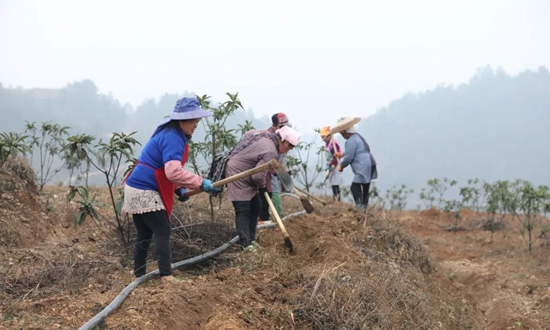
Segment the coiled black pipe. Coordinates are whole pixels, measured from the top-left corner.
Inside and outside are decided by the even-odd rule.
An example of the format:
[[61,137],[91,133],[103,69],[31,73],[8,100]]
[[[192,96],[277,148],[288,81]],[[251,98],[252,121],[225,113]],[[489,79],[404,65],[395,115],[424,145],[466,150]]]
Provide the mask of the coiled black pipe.
[[[147,281],[152,277],[159,274],[158,269],[136,279],[127,286],[114,298],[112,302],[96,315],[78,329],[81,330],[92,330],[103,321],[118,308],[130,293],[138,286]],[[197,256],[172,264],[172,269],[176,269],[181,267],[190,265],[201,262],[214,257],[222,253],[228,249],[239,240],[238,235],[228,242],[213,250]],[[304,211],[292,213],[282,218],[283,221],[290,218],[307,213]],[[257,229],[271,228],[277,226],[276,222],[268,224],[259,225]],[[287,196],[299,199],[298,195],[287,193],[283,193],[282,196]]]

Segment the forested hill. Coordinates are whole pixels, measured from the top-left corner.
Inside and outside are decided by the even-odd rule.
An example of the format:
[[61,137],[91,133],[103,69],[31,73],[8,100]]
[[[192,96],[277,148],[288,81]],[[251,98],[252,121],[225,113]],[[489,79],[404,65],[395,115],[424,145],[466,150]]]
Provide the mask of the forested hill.
[[[157,125],[170,114],[177,100],[181,97],[195,95],[189,92],[174,94],[166,93],[157,98],[146,99],[135,109],[129,104],[123,105],[111,95],[102,94],[91,80],[84,80],[69,84],[59,89],[33,88],[29,89],[6,87],[0,85],[0,132],[24,132],[32,122],[37,128],[24,133],[28,136],[26,143],[30,143],[31,136],[36,133],[39,138],[45,132],[43,124],[48,122],[70,128],[60,141],[64,141],[68,136],[85,133],[95,137],[93,144],[97,145],[100,141],[107,142],[113,133],[125,133],[136,132],[134,138],[142,144],[134,147],[134,157],[138,157],[142,147],[146,144]],[[252,111],[238,108],[225,122],[226,128],[237,130],[249,120],[255,128],[266,128],[270,126],[270,121],[267,117],[255,118]],[[48,182],[67,182],[73,171],[66,168],[58,154],[59,147],[49,150],[46,144],[33,148],[38,153],[39,148],[48,149],[44,154],[55,154],[52,158],[52,174],[60,167],[61,172],[52,177]],[[202,121],[193,137],[193,141],[207,141],[206,122]],[[195,161],[198,167],[205,170],[208,159],[199,156]],[[36,171],[41,167],[40,158],[29,156]],[[103,184],[104,180],[99,175],[91,179],[90,184]],[[212,98],[211,106],[216,106],[220,100]],[[51,140],[49,134],[45,140]],[[237,132],[237,138],[241,137]],[[247,102],[243,101],[245,107]]]
[[[111,95],[101,94],[91,79],[70,83],[59,89],[33,88],[34,89],[13,88],[0,85],[0,131],[8,131],[21,132],[25,130],[26,122],[34,122],[38,124],[49,121],[52,123],[70,127],[70,134],[83,133],[92,135],[98,138],[108,138],[112,132],[126,132],[137,131],[136,138],[143,144],[147,141],[158,123],[171,112],[177,100],[184,96],[190,96],[195,94],[185,91],[178,94],[165,93],[157,98],[144,99],[143,103],[134,108],[129,104],[123,105]],[[226,121],[227,127],[234,128],[248,120],[257,128],[269,127],[270,121],[266,118],[254,118],[252,111],[238,110]],[[201,125],[193,139],[198,140],[204,139],[205,133]],[[246,107],[246,99],[242,102]]]
[[[457,86],[440,86],[432,90],[415,94],[409,93],[365,119],[358,125],[358,129],[368,140],[379,164],[378,188],[387,189],[404,183],[418,192],[428,179],[446,177],[464,182],[468,179],[477,178],[488,181],[521,178],[540,184],[550,184],[550,172],[547,168],[550,161],[550,74],[544,66],[535,71],[526,71],[514,76],[487,67],[479,70],[467,83]],[[25,89],[0,86],[0,131],[24,131],[26,121],[38,123],[48,121],[71,127],[72,133],[86,133],[99,137],[108,137],[111,132],[138,131],[136,138],[143,143],[147,141],[156,124],[169,114],[177,99],[192,93],[165,94],[156,99],[147,99],[135,109],[128,105],[123,105],[111,95],[101,94],[91,80],[71,83],[60,89]],[[252,111],[238,111],[225,123],[232,129],[250,119],[257,128],[269,127],[269,118],[254,118]],[[196,142],[204,139],[205,131],[201,128],[196,134]],[[352,175],[346,171],[344,186],[350,185]],[[304,131],[304,142],[311,138]]]
[[487,67],[479,70],[468,83],[453,87],[440,86],[431,91],[415,94],[408,94],[381,109],[375,114],[365,119],[358,125],[358,129],[368,140],[379,164],[379,186],[387,188],[394,184],[404,183],[413,188],[423,186],[428,178],[446,177],[463,182],[468,179],[477,178],[488,181],[521,178],[540,184],[550,184],[550,73],[545,67],[511,76],[502,71]]

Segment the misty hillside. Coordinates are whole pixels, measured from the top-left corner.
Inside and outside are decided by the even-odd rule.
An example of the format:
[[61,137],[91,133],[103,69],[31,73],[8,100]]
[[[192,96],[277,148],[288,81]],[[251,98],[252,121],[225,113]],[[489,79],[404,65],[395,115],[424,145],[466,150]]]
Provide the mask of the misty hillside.
[[94,83],[88,80],[71,83],[61,89],[34,88],[30,89],[4,87],[0,83],[0,114],[3,118],[0,122],[0,131],[14,131],[19,132],[25,129],[25,121],[38,123],[49,121],[64,126],[69,126],[79,133],[86,133],[98,136],[115,131],[119,131],[127,120],[127,112],[116,99],[109,95],[100,94]]
[[[84,133],[95,136],[94,144],[98,144],[100,139],[107,141],[113,132],[136,132],[134,136],[141,144],[134,147],[134,157],[137,157],[153,132],[157,124],[170,114],[177,100],[185,96],[195,95],[191,93],[171,94],[166,93],[156,99],[152,98],[147,99],[135,109],[130,104],[122,105],[112,96],[99,93],[98,89],[90,79],[71,83],[60,89],[33,88],[29,89],[5,87],[0,83],[0,132],[25,132],[27,123],[36,123],[38,137],[42,133],[41,124],[47,122],[67,127],[69,136]],[[266,128],[270,126],[270,120],[266,118],[255,118],[251,110],[238,109],[225,123],[229,129],[236,129],[247,120],[256,128]],[[53,176],[49,183],[67,182],[73,172],[62,165],[62,160],[58,157],[54,157],[52,169],[61,168],[61,172]],[[206,122],[202,121],[193,137],[193,141],[204,141],[206,136],[205,128]],[[104,185],[104,177],[91,175],[89,183],[93,185]],[[197,156],[197,165],[206,170],[207,164],[203,156]],[[38,172],[41,166],[39,157],[32,157],[33,168]],[[219,100],[212,97],[210,106],[215,107],[226,99]],[[38,146],[33,149],[38,154]],[[244,100],[242,106],[247,106]],[[238,139],[241,134],[237,133]],[[27,135],[32,136],[29,131]]]
[[[463,183],[468,179],[477,178],[488,181],[522,178],[538,184],[549,184],[550,173],[547,169],[550,158],[548,145],[550,138],[550,74],[545,67],[511,76],[502,71],[486,67],[480,69],[467,83],[456,86],[442,86],[420,93],[408,93],[361,122],[357,127],[369,142],[379,164],[379,179],[375,182],[379,188],[384,190],[403,183],[415,190],[415,196],[430,178],[447,177]],[[100,94],[92,80],[71,83],[60,89],[25,89],[0,86],[0,131],[24,131],[26,121],[40,122],[49,120],[71,128],[70,133],[87,133],[98,137],[105,137],[112,132],[125,132],[138,131],[136,138],[144,145],[156,124],[169,114],[177,99],[193,93],[165,94],[156,99],[147,99],[135,109],[128,105],[122,105],[113,96]],[[251,110],[239,110],[227,122],[228,128],[235,128],[249,119],[256,128],[268,128],[269,118],[255,118]],[[205,130],[200,126],[194,137],[195,142],[204,139]],[[351,170],[345,170],[344,175],[344,186],[349,186],[352,178]],[[310,142],[314,132],[302,132],[304,142]],[[318,163],[315,155],[309,162]],[[333,118],[327,124],[335,122],[337,118]],[[246,100],[242,101],[246,109]]]
[[468,83],[454,87],[440,86],[433,90],[417,94],[407,94],[361,122],[357,128],[368,140],[379,164],[379,187],[389,188],[394,184],[404,183],[415,189],[425,184],[427,179],[435,177],[447,177],[463,182],[468,179],[477,178],[488,181],[522,178],[540,184],[548,184],[550,180],[548,166],[550,159],[550,74],[544,66],[535,71],[526,71],[514,76],[487,67],[479,70]]
[[[123,105],[112,96],[99,93],[98,89],[90,79],[71,83],[60,89],[33,88],[29,89],[5,87],[0,83],[0,114],[2,118],[0,122],[0,131],[9,131],[20,132],[24,131],[26,122],[34,122],[38,124],[48,121],[70,127],[70,134],[84,133],[105,139],[112,132],[128,132],[137,131],[136,136],[137,140],[145,144],[155,128],[172,110],[177,100],[182,97],[195,94],[186,91],[180,94],[172,94],[166,93],[156,99],[152,98],[147,99],[135,109],[129,104]],[[251,121],[256,128],[268,128],[270,124],[269,118],[255,118],[251,111],[240,110],[227,120],[227,127],[235,128],[246,120]],[[194,136],[194,140],[204,140],[205,132],[201,124]],[[213,99],[213,106],[221,100]],[[246,107],[246,99],[242,104]]]

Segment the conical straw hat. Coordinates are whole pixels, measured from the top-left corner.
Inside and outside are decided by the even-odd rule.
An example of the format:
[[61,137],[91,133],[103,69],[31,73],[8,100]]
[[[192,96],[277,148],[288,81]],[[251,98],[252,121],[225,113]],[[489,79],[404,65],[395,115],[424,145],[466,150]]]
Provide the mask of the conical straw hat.
[[355,125],[361,121],[361,117],[346,117],[338,122],[331,130],[330,133],[331,135],[342,132],[343,131]]

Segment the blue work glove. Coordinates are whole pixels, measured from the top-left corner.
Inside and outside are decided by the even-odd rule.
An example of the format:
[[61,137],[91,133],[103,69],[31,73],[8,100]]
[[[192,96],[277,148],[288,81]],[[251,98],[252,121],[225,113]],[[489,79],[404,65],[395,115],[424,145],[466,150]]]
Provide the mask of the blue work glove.
[[181,187],[175,190],[175,194],[179,197],[178,200],[182,202],[184,202],[188,200],[190,198],[184,196],[187,192],[187,190],[185,188]]
[[202,185],[201,183],[200,189],[206,192],[212,193],[216,193],[221,191],[221,189],[213,186],[213,182],[211,180],[203,178]]

